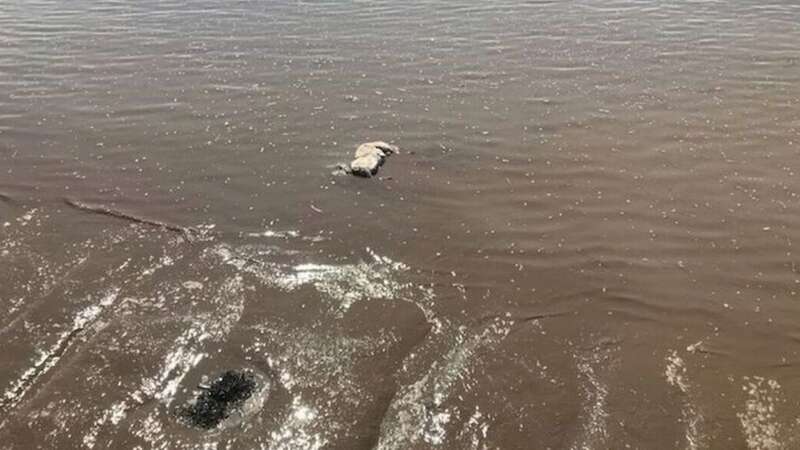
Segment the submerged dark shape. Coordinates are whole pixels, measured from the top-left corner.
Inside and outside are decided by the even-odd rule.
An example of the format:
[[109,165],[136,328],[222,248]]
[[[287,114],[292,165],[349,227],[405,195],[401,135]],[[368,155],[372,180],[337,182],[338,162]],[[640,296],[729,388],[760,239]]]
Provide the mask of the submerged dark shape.
[[193,403],[181,409],[180,414],[192,425],[205,429],[211,429],[217,426],[224,420],[229,417],[232,409],[240,405],[251,396],[256,386],[255,376],[250,372],[228,370],[213,381],[210,385],[206,387]]
[[0,201],[3,202],[7,203],[12,204],[16,203],[12,197],[10,195],[0,192]]
[[185,227],[172,224],[161,221],[144,218],[122,211],[112,209],[104,205],[92,204],[69,198],[64,198],[64,201],[67,205],[79,210],[107,216],[129,221],[135,223],[159,227],[174,232],[182,234],[186,240],[192,242],[194,233],[198,231],[191,227]]

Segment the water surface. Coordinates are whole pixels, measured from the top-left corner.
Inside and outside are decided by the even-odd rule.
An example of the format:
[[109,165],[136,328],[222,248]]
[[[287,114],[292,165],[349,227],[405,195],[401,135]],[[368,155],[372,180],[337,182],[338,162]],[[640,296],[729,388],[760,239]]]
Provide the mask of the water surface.
[[[792,242],[800,238],[797,162],[800,151],[800,6],[790,1],[323,1],[5,1],[0,4],[0,259],[1,447],[58,448],[495,449],[800,449],[798,268]],[[179,420],[177,411],[193,399],[204,379],[232,369],[252,370],[264,383],[245,413],[214,431],[195,429]],[[401,147],[374,180],[333,176],[329,166],[348,159],[359,142],[387,140]]]

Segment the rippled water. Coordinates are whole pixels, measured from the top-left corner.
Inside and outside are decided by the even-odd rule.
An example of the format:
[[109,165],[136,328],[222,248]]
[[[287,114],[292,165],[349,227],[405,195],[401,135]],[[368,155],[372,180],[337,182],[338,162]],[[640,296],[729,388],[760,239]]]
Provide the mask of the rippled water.
[[[798,262],[792,244],[800,235],[797,163],[800,152],[800,5],[790,1],[355,1],[5,1],[0,4],[0,310],[1,448],[102,448],[441,449],[800,449]],[[263,385],[246,407],[217,430],[194,429],[178,416],[210,376],[241,368],[256,373]],[[373,180],[333,175],[330,166],[348,160],[357,144],[382,139],[401,147]]]

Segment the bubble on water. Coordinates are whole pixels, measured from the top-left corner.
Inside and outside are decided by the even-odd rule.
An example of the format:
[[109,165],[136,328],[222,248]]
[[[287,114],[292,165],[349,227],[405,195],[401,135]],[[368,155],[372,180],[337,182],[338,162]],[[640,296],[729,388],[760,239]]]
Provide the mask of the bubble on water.
[[36,216],[39,211],[37,208],[33,208],[33,209],[26,211],[23,215],[16,219],[16,222],[21,226],[27,226]]
[[296,238],[300,236],[299,231],[293,230],[277,231],[269,229],[265,229],[264,231],[247,233],[247,236],[256,238],[260,237],[285,239],[292,238]]
[[193,368],[207,355],[198,349],[210,336],[202,322],[195,322],[193,326],[184,331],[175,341],[174,347],[166,353],[157,375],[143,381],[141,389],[133,394],[134,398],[142,398],[142,395],[156,399],[167,405],[172,402],[180,384],[189,371]]
[[244,288],[242,277],[237,275],[227,280],[221,284],[215,297],[210,300],[221,308],[212,315],[200,316],[191,321],[191,325],[176,339],[172,348],[166,353],[158,375],[145,380],[140,388],[134,395],[138,397],[144,396],[157,399],[166,405],[170,405],[183,379],[207,354],[202,350],[206,340],[222,341],[239,320],[244,307],[244,301],[241,294]]
[[774,380],[755,376],[744,378],[744,384],[742,388],[748,396],[743,410],[737,414],[749,449],[755,450],[775,450],[784,448],[780,440],[781,425],[776,421],[776,405],[782,402],[780,383]]
[[300,396],[294,397],[289,411],[278,430],[271,432],[270,437],[272,441],[270,445],[270,449],[275,450],[293,450],[297,449],[310,450],[317,450],[322,448],[329,442],[320,434],[312,431],[313,426],[318,415],[318,411],[304,402]]
[[104,310],[116,301],[119,293],[119,288],[114,287],[107,290],[97,303],[91,304],[76,313],[68,330],[61,333],[55,343],[46,349],[38,351],[38,355],[33,363],[4,393],[2,405],[6,406],[18,403],[39,378],[51,370],[58,362],[76,338],[99,317]]
[[[340,317],[357,302],[370,299],[395,300],[410,302],[420,309],[435,331],[439,331],[442,325],[432,310],[433,293],[430,289],[401,280],[402,274],[410,272],[410,268],[405,264],[380,255],[367,248],[370,259],[354,263],[335,264],[302,262],[279,263],[247,254],[247,247],[235,249],[225,244],[220,244],[212,249],[211,253],[236,269],[257,277],[263,284],[286,291],[293,291],[305,286],[312,286],[332,304],[334,313]],[[298,258],[293,252],[283,252],[280,256]]]
[[581,384],[584,400],[584,416],[582,420],[582,430],[580,438],[580,444],[575,445],[571,448],[578,449],[592,448],[603,445],[608,437],[607,425],[608,415],[606,408],[607,398],[609,390],[607,385],[598,374],[596,368],[607,363],[608,355],[602,352],[594,352],[587,355],[577,356],[577,367],[578,373],[583,380]]
[[190,290],[199,290],[203,289],[203,283],[197,281],[189,280],[184,282],[183,281],[182,285],[185,289]]
[[115,426],[119,424],[127,415],[128,405],[125,401],[116,402],[104,412],[91,426],[88,433],[83,438],[83,442],[84,446],[90,449],[96,445],[97,438],[102,427],[109,423]]
[[687,446],[690,450],[694,450],[705,447],[705,439],[702,433],[703,417],[692,402],[691,386],[687,378],[687,369],[684,360],[678,355],[677,351],[673,351],[666,357],[666,363],[665,376],[669,385],[675,387],[680,391],[683,403],[682,412],[682,419],[686,426],[685,435]]
[[[379,354],[397,342],[398,338],[389,330],[374,337],[352,337],[335,329],[297,328],[273,322],[252,326],[256,334],[252,343],[244,349],[248,359],[265,358],[278,383],[277,389],[284,390],[295,399],[278,429],[272,433],[273,442],[268,448],[317,448],[340,435],[356,432],[353,428],[355,424],[335,412],[340,411],[358,411],[366,400],[357,366],[371,355]],[[302,436],[288,435],[299,431]]]
[[484,443],[488,437],[489,424],[478,406],[476,406],[474,412],[467,421],[459,436],[461,442],[469,442],[469,446],[470,450],[483,450],[488,448]]
[[452,347],[442,359],[433,363],[422,377],[415,382],[401,389],[390,406],[383,423],[377,448],[382,450],[395,449],[402,449],[425,442],[434,446],[445,442],[447,431],[445,427],[450,421],[452,412],[444,405],[460,382],[469,376],[469,372],[475,362],[475,355],[482,348],[496,344],[506,337],[510,331],[510,322],[498,319],[474,334],[465,334],[463,329],[457,330]]

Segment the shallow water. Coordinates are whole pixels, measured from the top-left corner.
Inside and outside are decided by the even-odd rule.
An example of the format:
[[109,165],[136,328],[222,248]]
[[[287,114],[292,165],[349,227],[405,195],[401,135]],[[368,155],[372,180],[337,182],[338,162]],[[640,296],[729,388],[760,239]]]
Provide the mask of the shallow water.
[[[0,392],[0,448],[58,448],[495,449],[800,449],[798,266],[792,243],[800,237],[797,159],[800,152],[800,6],[791,1],[421,1],[8,1],[0,2],[0,282]],[[177,417],[204,380],[233,369],[246,369],[269,382],[236,418],[214,432],[189,427]],[[331,165],[348,160],[358,143],[383,139],[401,146],[373,180],[333,175]],[[77,208],[76,204],[100,205],[115,215]]]

